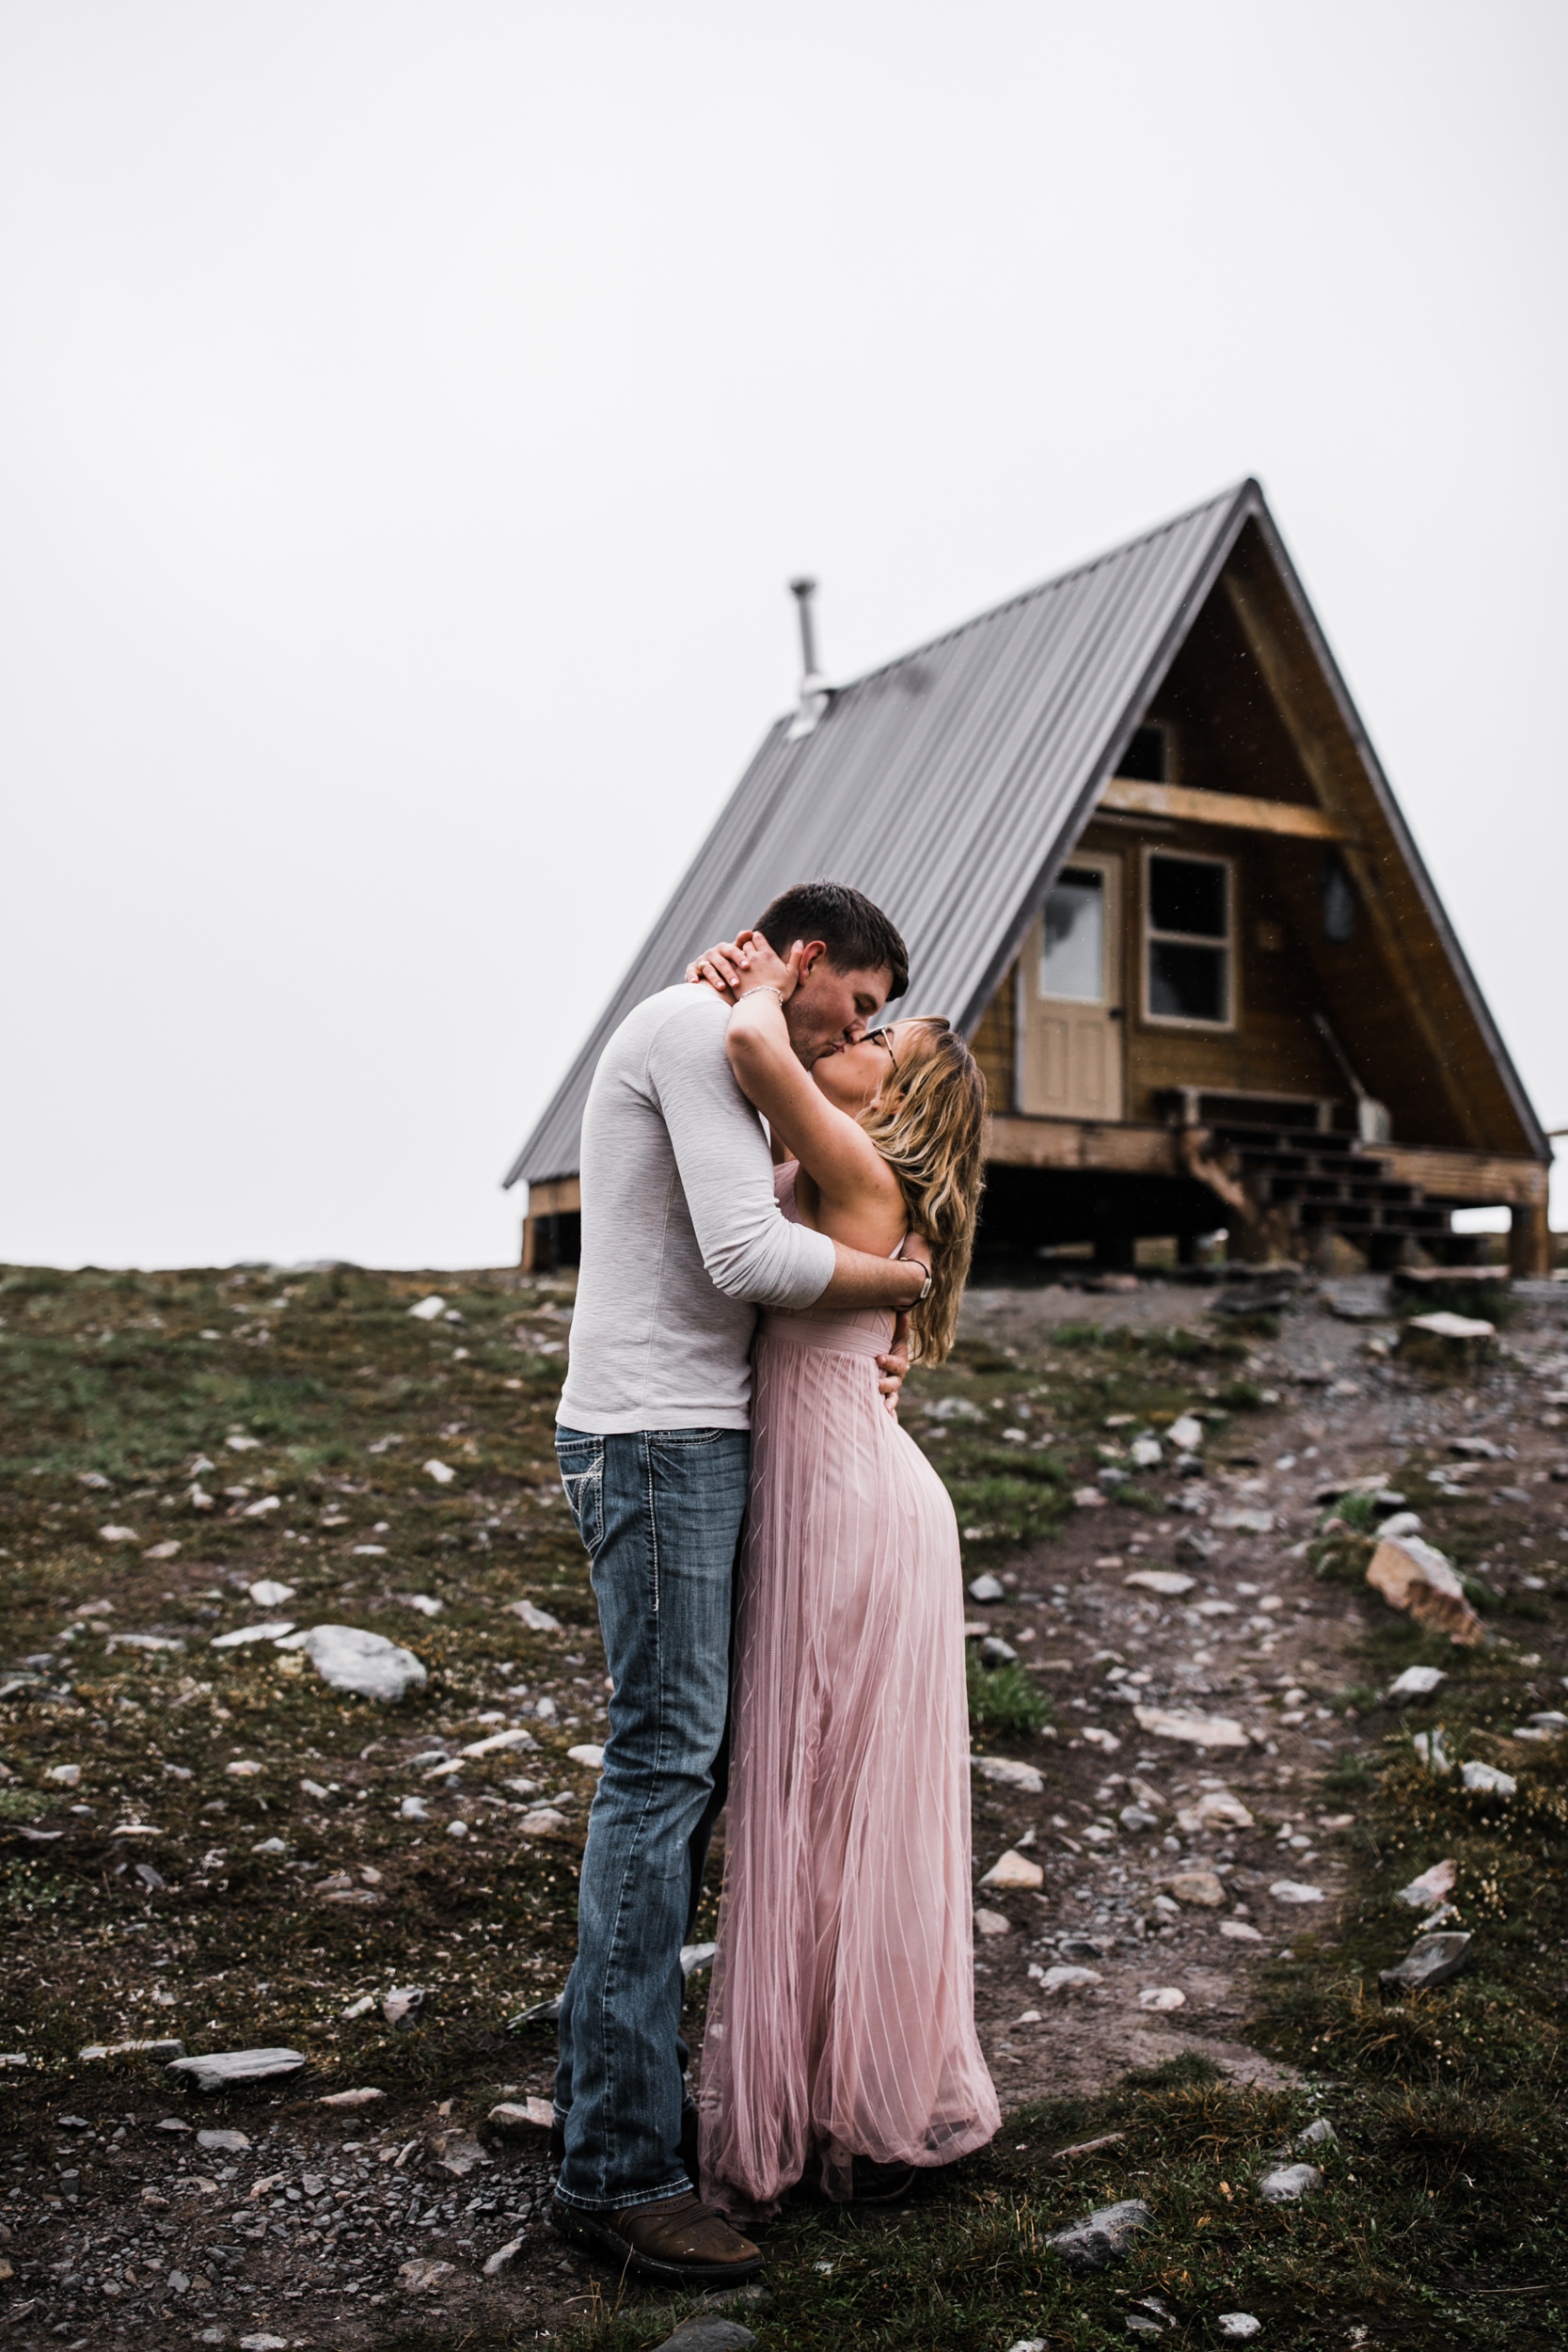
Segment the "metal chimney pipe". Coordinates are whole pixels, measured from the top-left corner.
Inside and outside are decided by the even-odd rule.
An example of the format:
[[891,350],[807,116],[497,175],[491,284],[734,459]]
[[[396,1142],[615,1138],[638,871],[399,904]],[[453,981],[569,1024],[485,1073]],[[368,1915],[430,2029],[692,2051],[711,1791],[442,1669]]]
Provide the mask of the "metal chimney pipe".
[[817,667],[812,600],[818,583],[813,579],[804,576],[789,582],[789,590],[798,602],[801,647],[802,670],[798,708],[788,730],[788,739],[797,740],[813,732],[829,707],[830,691]]
[[812,602],[818,583],[813,578],[802,577],[789,582],[790,592],[798,601],[802,660],[802,675],[806,678],[814,678],[817,671]]

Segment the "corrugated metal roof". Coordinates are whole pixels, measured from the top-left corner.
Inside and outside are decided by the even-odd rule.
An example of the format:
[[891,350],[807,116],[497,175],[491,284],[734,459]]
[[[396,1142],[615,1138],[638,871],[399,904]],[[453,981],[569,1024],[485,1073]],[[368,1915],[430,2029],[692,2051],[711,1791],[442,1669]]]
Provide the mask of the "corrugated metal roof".
[[839,690],[814,733],[791,743],[787,717],[775,723],[504,1181],[543,1180],[577,1171],[581,1116],[594,1070],[607,1039],[636,1002],[678,979],[694,954],[749,922],[789,883],[824,875],[861,888],[896,921],[911,953],[910,1003],[974,1027],[1248,515],[1262,510],[1261,491],[1250,480],[1117,549],[1022,596]]

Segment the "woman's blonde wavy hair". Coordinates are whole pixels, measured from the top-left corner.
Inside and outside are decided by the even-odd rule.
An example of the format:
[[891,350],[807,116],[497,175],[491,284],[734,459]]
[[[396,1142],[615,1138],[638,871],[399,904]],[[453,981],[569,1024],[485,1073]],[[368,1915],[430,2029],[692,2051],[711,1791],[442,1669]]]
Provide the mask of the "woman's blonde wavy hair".
[[895,1171],[904,1194],[912,1229],[932,1246],[933,1281],[929,1295],[911,1311],[912,1356],[927,1362],[941,1362],[952,1347],[974,1243],[983,1175],[984,1078],[963,1038],[942,1017],[915,1016],[899,1046],[896,1070],[858,1120],[879,1152]]

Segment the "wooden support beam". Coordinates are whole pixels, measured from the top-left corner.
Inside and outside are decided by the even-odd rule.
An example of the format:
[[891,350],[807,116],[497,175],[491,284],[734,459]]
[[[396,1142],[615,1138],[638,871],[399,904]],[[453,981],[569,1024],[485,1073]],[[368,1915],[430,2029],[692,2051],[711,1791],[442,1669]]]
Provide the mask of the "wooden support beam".
[[1512,1209],[1509,1255],[1511,1271],[1514,1276],[1543,1278],[1551,1274],[1551,1239],[1546,1200],[1543,1198],[1528,1204],[1514,1204]]
[[1180,1177],[1185,1173],[1174,1130],[1162,1126],[1094,1122],[1040,1117],[994,1116],[989,1120],[984,1156],[1000,1165],[1043,1168],[1089,1169],[1130,1174]]
[[1112,777],[1105,787],[1097,811],[1111,811],[1130,816],[1181,820],[1231,829],[1333,842],[1350,842],[1355,837],[1344,820],[1317,807],[1198,788]]
[[1546,1167],[1532,1159],[1392,1142],[1370,1147],[1371,1155],[1383,1163],[1391,1180],[1418,1186],[1428,1199],[1446,1205],[1538,1207],[1544,1217],[1549,1178]]

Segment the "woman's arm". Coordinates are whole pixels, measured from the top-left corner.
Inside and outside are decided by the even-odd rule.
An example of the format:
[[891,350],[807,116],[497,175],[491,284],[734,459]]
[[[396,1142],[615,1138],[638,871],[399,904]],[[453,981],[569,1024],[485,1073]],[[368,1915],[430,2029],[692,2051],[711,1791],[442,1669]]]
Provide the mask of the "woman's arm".
[[816,1185],[826,1217],[824,1228],[847,1246],[874,1251],[889,1248],[908,1220],[898,1182],[858,1123],[826,1100],[794,1055],[780,998],[793,990],[795,972],[764,947],[743,977],[744,992],[731,1015],[727,1041],[729,1060],[743,1092],[783,1136]]

